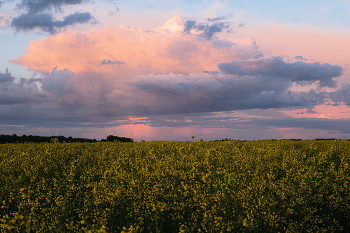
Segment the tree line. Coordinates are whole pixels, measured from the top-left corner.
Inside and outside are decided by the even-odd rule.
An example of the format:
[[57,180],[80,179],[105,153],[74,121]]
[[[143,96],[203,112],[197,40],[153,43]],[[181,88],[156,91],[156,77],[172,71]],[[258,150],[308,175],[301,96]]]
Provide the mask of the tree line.
[[133,142],[132,138],[121,137],[110,135],[105,139],[100,140],[83,138],[77,138],[61,136],[45,136],[29,135],[25,135],[19,136],[15,134],[11,135],[7,135],[1,134],[0,137],[0,144],[9,143],[21,143],[32,142],[41,143],[45,142],[49,143],[53,141],[57,141],[61,143],[66,142],[66,143],[83,142],[93,143],[94,142],[104,142],[108,141],[112,142],[116,141],[123,142]]

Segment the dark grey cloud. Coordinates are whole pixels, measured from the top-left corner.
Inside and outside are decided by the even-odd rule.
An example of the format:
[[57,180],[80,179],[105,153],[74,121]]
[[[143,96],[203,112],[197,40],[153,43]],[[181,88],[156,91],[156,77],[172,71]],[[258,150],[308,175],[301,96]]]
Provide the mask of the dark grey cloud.
[[120,65],[124,65],[127,64],[123,61],[114,60],[112,61],[108,59],[109,60],[104,59],[101,63],[101,65],[115,65],[113,64]]
[[225,16],[221,16],[217,17],[211,18],[205,18],[210,22],[212,22],[219,21],[227,19]]
[[186,113],[197,112],[227,111],[257,108],[264,109],[274,108],[303,107],[309,107],[323,103],[327,97],[326,93],[320,92],[318,93],[314,90],[306,92],[295,92],[288,90],[294,83],[289,80],[280,80],[276,78],[256,76],[248,76],[231,77],[221,74],[209,74],[207,75],[188,76],[180,75],[153,75],[138,78],[133,85],[137,88],[139,95],[143,92],[147,94],[145,98],[150,99],[154,99],[154,105],[149,106],[152,111],[159,114],[181,112]]
[[17,4],[18,8],[22,9],[24,8],[28,10],[28,13],[32,14],[36,14],[52,8],[56,8],[60,9],[62,6],[69,5],[76,5],[84,3],[82,2],[87,2],[90,0],[22,0],[21,3]]
[[12,82],[15,78],[11,75],[11,72],[10,74],[7,68],[5,72],[5,73],[0,72],[0,83]]
[[350,84],[345,84],[339,89],[333,92],[329,92],[330,98],[335,104],[336,105],[340,104],[344,104],[348,106],[350,106]]
[[[168,75],[156,75],[152,74],[140,77],[127,83],[118,83],[117,87],[114,79],[105,79],[98,73],[94,74],[90,73],[80,74],[77,79],[71,71],[54,69],[51,74],[40,80],[47,105],[36,107],[36,111],[42,112],[41,119],[49,119],[60,118],[64,119],[95,118],[105,118],[117,116],[143,116],[159,114],[190,113],[226,111],[253,109],[298,108],[305,108],[312,109],[313,106],[326,103],[330,96],[331,92],[301,91],[291,91],[290,89],[295,81],[287,78],[281,78],[277,76],[259,75],[231,75],[216,71],[195,75],[172,74]],[[26,115],[20,115],[27,119],[32,119],[32,115],[38,117],[35,113],[25,110],[20,106],[12,106],[16,111],[23,112],[27,111]],[[117,60],[109,61],[105,59],[105,64],[118,64]],[[38,103],[45,100],[41,98]],[[80,90],[80,85],[85,85]]]
[[308,61],[308,59],[306,59],[302,56],[295,56],[295,59],[301,61]]
[[301,81],[319,81],[320,87],[335,87],[336,85],[334,78],[341,76],[343,73],[343,68],[337,65],[332,65],[327,63],[321,64],[317,62],[313,63],[305,63],[300,61],[292,63],[285,63],[282,58],[278,57],[274,57],[272,58],[262,58],[249,60],[239,61],[234,61],[226,63],[222,63],[218,65],[219,69],[225,74],[238,75],[246,75],[255,76],[257,75],[273,77],[277,77],[290,80],[294,82]]
[[221,32],[225,29],[229,29],[229,24],[222,22],[218,23],[213,24],[215,25],[208,26],[206,24],[203,28],[199,28],[199,30],[203,30],[202,36],[208,39],[211,39],[214,35],[216,33]]
[[58,29],[62,28],[79,23],[86,23],[94,19],[91,14],[87,12],[77,13],[66,16],[63,21],[55,21],[51,14],[42,13],[36,14],[31,14],[29,13],[20,15],[12,20],[11,25],[13,27],[18,31],[26,31],[36,29],[40,29],[47,32],[51,34],[56,34]]
[[189,33],[195,26],[197,22],[193,20],[188,20],[186,21],[184,27],[185,25],[184,32],[185,32]]
[[[313,91],[293,92],[288,89],[292,84],[292,80],[286,79],[282,80],[265,76],[242,76],[234,77],[220,73],[199,75],[182,75],[178,74],[164,75],[151,75],[140,77],[136,81],[123,86],[119,84],[118,90],[113,86],[114,80],[108,83],[98,73],[94,78],[85,74],[80,76],[87,83],[94,83],[90,89],[79,89],[79,83],[72,71],[54,69],[50,74],[41,79],[20,80],[17,84],[13,81],[0,83],[0,127],[4,128],[7,125],[21,125],[22,128],[69,128],[75,127],[84,128],[94,127],[101,128],[131,124],[135,125],[140,124],[156,127],[185,127],[190,126],[212,128],[222,128],[251,131],[258,130],[260,135],[250,139],[261,138],[264,130],[283,128],[302,128],[307,129],[337,131],[346,134],[350,133],[350,123],[348,119],[331,120],[327,119],[306,119],[302,118],[296,119],[273,113],[263,119],[259,118],[245,118],[217,114],[217,112],[243,110],[250,111],[260,109],[266,109],[258,111],[272,111],[276,108],[310,108],[315,105],[325,103],[329,96],[335,95],[349,97],[350,86],[344,86],[341,92],[319,92]],[[144,116],[140,121],[127,120],[124,116]],[[42,82],[42,92],[36,87],[35,82]],[[274,138],[270,134],[267,138]],[[192,116],[188,122],[188,116]],[[6,86],[8,90],[3,90]],[[9,127],[14,130],[14,126]]]
[[[46,94],[40,92],[36,84],[34,82],[36,81],[30,80],[20,79],[19,83],[15,83],[16,79],[10,75],[7,71],[4,76],[4,73],[0,74],[0,78],[2,78],[3,82],[0,82],[0,105],[4,108],[12,111],[14,110],[13,105],[18,105],[19,108],[22,104],[35,103],[42,103],[47,98]],[[3,112],[4,115],[7,111]]]
[[12,19],[11,24],[17,31],[28,31],[36,29],[40,29],[51,34],[56,34],[59,29],[63,29],[68,26],[80,23],[79,24],[91,22],[95,22],[94,17],[88,12],[76,13],[66,16],[62,21],[58,20],[55,20],[51,12],[52,7],[60,10],[62,6],[69,5],[76,5],[84,3],[90,0],[23,0],[16,6],[20,9],[26,9],[28,12],[21,15]]
[[[45,103],[51,105],[59,100],[60,97],[64,97],[65,95],[70,93],[74,90],[75,86],[74,73],[67,69],[61,70],[57,70],[56,66],[51,73],[42,78],[33,78],[29,79],[21,78],[17,79],[10,74],[7,69],[5,73],[0,73],[0,105],[7,105],[12,107],[4,107],[4,112],[6,108],[7,109],[13,111],[25,108],[25,106],[29,104],[36,105]],[[38,87],[36,83],[41,83],[41,91]],[[24,116],[28,116],[27,114],[21,115]],[[13,116],[10,114],[11,118]]]
[[199,35],[209,40],[212,39],[215,34],[215,33],[222,32],[226,29],[227,33],[231,31],[230,26],[230,24],[226,22],[217,22],[211,25],[202,23],[198,23],[194,20],[187,20],[185,23],[184,28],[184,32],[186,33],[190,33],[192,29],[199,33],[201,34]]

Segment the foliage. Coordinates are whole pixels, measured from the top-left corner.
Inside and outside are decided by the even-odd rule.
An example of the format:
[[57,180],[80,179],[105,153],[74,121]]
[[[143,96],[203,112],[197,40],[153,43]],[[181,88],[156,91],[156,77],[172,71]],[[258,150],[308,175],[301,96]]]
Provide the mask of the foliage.
[[350,226],[350,142],[338,140],[328,141],[273,141],[269,140],[257,141],[227,141],[207,142],[200,140],[196,142],[168,142],[164,141],[135,143],[101,142],[95,143],[46,143],[4,144],[0,145],[0,232],[259,232],[347,232]]
[[[90,142],[88,143],[98,142],[96,139],[78,138],[69,137],[67,138],[63,136],[44,136],[28,135],[17,136],[16,134],[10,135],[5,135],[1,134],[0,137],[0,144],[9,143],[23,143],[36,142],[40,143],[47,142],[51,142],[56,140],[61,143],[66,142],[70,143],[77,142]],[[121,137],[110,135],[105,139],[100,140],[103,141],[108,141],[112,142],[116,141],[123,142],[131,142],[135,141],[131,138]]]

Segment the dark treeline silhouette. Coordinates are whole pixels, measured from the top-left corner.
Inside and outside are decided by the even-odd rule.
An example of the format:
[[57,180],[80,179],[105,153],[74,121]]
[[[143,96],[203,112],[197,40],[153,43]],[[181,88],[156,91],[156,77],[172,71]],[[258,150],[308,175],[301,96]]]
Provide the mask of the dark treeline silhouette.
[[133,142],[133,139],[131,138],[120,137],[111,135],[108,135],[106,140],[104,139],[100,140],[103,142],[106,141],[115,142],[113,141],[126,142]]
[[[10,135],[5,135],[1,134],[0,137],[0,144],[9,143],[18,143],[35,142],[40,143],[47,142],[51,142],[55,140],[56,139],[61,143],[65,142],[69,143],[78,142],[86,142],[90,143],[97,142],[99,141],[95,139],[78,138],[59,136],[45,136],[29,135],[17,136],[16,134]],[[114,135],[109,135],[106,139],[102,139],[101,142],[112,141],[112,142],[116,141],[123,142],[133,142],[133,139],[129,138],[113,136]]]
[[247,140],[232,139],[230,138],[226,138],[224,139],[216,140],[212,140],[213,142],[220,141],[239,141],[243,142]]

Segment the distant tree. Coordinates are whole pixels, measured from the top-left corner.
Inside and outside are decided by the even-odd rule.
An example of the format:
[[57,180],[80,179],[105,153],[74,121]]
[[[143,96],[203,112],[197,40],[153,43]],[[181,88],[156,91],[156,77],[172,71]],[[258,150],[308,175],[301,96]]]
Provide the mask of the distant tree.
[[103,141],[107,141],[112,142],[116,141],[123,142],[133,142],[133,140],[134,139],[130,138],[121,137],[111,135],[107,136],[106,140],[100,140]]

